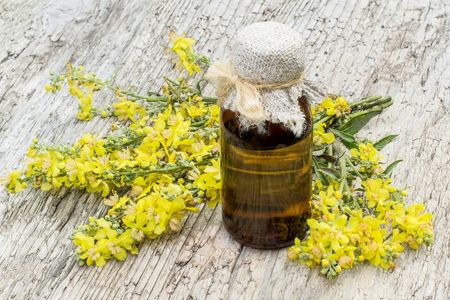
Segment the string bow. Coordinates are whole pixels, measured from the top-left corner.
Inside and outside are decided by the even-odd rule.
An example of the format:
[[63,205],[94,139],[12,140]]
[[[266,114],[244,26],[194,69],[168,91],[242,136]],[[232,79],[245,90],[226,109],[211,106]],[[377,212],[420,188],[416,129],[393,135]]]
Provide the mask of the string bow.
[[223,62],[217,62],[210,66],[205,77],[210,82],[216,87],[216,95],[221,99],[225,98],[234,87],[236,94],[235,105],[237,111],[254,122],[258,122],[266,119],[261,99],[260,89],[278,89],[290,87],[302,80],[303,74],[300,77],[290,81],[282,83],[256,84],[250,82],[237,75],[231,62],[227,61]]

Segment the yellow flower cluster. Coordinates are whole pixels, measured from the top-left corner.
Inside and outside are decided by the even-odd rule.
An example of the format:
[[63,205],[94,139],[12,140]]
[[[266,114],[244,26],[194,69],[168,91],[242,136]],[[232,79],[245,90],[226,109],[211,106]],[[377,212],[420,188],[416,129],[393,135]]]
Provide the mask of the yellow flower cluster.
[[340,96],[336,96],[330,95],[322,100],[321,102],[316,105],[311,107],[311,111],[314,118],[313,142],[316,147],[325,146],[334,143],[336,137],[333,133],[326,130],[332,123],[332,117],[340,118],[352,111],[347,101],[344,97]]
[[174,32],[170,32],[169,38],[172,44],[171,50],[178,56],[178,65],[188,71],[190,76],[194,74],[194,72],[199,73],[201,72],[201,68],[197,63],[197,58],[194,51],[193,52],[193,47],[196,42],[194,39],[186,37],[183,35],[179,35]]
[[380,165],[380,161],[384,158],[381,154],[380,155],[372,143],[359,143],[358,148],[354,148],[349,151],[352,157],[359,161],[360,165],[359,171],[365,173],[372,172],[379,173],[383,171],[383,169]]
[[11,193],[18,193],[22,191],[24,189],[28,187],[28,184],[23,181],[23,176],[22,172],[18,171],[13,171],[8,174],[9,175],[4,177],[0,177],[0,185],[6,185],[7,190]]
[[313,142],[315,146],[318,146],[332,144],[335,140],[335,136],[333,133],[325,131],[326,125],[325,123],[319,123],[315,126],[313,134]]
[[45,92],[55,93],[61,89],[64,81],[67,82],[70,95],[74,97],[78,100],[78,104],[79,110],[76,117],[80,120],[91,120],[96,112],[92,106],[94,93],[106,84],[97,78],[94,73],[86,73],[84,66],[73,66],[69,63],[67,66],[67,73],[64,75],[53,76],[51,82],[45,85]]
[[203,171],[203,173],[198,176],[194,181],[194,185],[206,194],[207,199],[209,199],[208,205],[211,207],[215,207],[215,206],[220,200],[221,179],[220,172],[220,164],[219,160],[212,160],[210,166],[206,166]]
[[371,143],[369,143],[365,144],[361,143],[358,145],[358,149],[354,148],[350,150],[351,155],[360,159],[364,161],[367,161],[373,163],[377,163],[380,161],[381,157],[378,153],[378,152]]
[[367,207],[370,208],[377,207],[377,209],[384,206],[385,202],[390,199],[391,193],[396,192],[396,189],[390,185],[391,180],[390,178],[386,179],[380,178],[370,178],[362,183],[362,185],[365,189],[365,193],[367,200]]
[[[91,218],[90,223],[79,227],[73,236],[73,241],[77,248],[78,256],[82,264],[102,266],[109,258],[124,260],[128,253],[137,253],[137,246],[144,237],[153,239],[169,230],[178,231],[181,227],[182,218],[188,212],[197,211],[196,205],[204,202],[213,207],[219,200],[221,190],[218,134],[219,122],[219,106],[206,103],[196,90],[189,88],[181,78],[162,89],[166,95],[155,98],[136,96],[127,91],[115,89],[118,101],[111,106],[109,115],[117,118],[125,125],[114,134],[101,138],[86,133],[71,146],[55,146],[39,144],[35,139],[28,152],[28,162],[25,170],[12,172],[3,180],[10,192],[19,192],[29,185],[46,191],[61,188],[76,188],[99,194],[105,199],[104,203],[112,206],[105,217],[98,219]],[[80,75],[84,69],[69,67],[68,75],[76,71],[78,80],[72,79],[74,75],[65,76],[69,86],[70,93],[80,100],[85,98],[84,89],[89,91],[89,100],[98,87],[108,85],[93,75]],[[135,99],[146,101],[161,100],[167,101],[158,112]],[[89,101],[89,112],[96,112]],[[55,79],[54,85],[61,83]]]
[[133,101],[127,100],[123,100],[114,104],[113,103],[114,113],[114,114],[120,121],[125,122],[129,120],[133,122],[137,122],[140,119],[147,116],[147,113],[143,107],[137,103]]
[[118,200],[107,199],[109,203],[115,202],[106,217],[98,219],[90,218],[90,223],[79,227],[73,236],[73,242],[78,247],[76,251],[81,262],[90,265],[103,266],[107,260],[113,257],[120,261],[126,259],[128,252],[132,254],[138,253],[138,245],[145,238],[154,239],[168,230],[179,231],[181,220],[188,211],[198,211],[193,205],[193,194],[179,179],[179,184],[172,182],[173,178],[164,174],[160,179],[144,189],[135,199],[125,196],[118,199],[117,195],[112,196]]
[[128,229],[124,231],[117,224],[117,222],[112,222],[112,218],[105,217],[98,219],[90,218],[90,223],[79,227],[77,232],[72,237],[73,243],[78,246],[76,252],[81,262],[89,266],[93,264],[100,267],[105,265],[106,261],[112,257],[114,257],[118,260],[124,260],[127,256],[127,252],[134,254],[138,253],[138,250],[136,240],[132,237],[133,233],[133,229]]
[[[322,273],[330,279],[344,270],[366,261],[373,265],[388,269],[395,268],[395,260],[405,249],[405,245],[415,250],[423,244],[430,245],[433,241],[432,214],[426,213],[424,204],[413,204],[408,207],[405,202],[406,191],[400,191],[391,184],[392,180],[387,175],[381,164],[382,156],[372,142],[358,143],[353,134],[341,131],[352,127],[343,123],[346,119],[341,117],[351,112],[347,102],[341,97],[325,98],[312,110],[316,112],[314,136],[314,146],[317,153],[314,158],[314,167],[316,179],[313,185],[312,218],[307,221],[309,228],[306,238],[302,241],[296,238],[295,245],[288,250],[288,257],[310,267],[320,266]],[[344,144],[335,143],[336,137],[332,132],[326,132],[327,125],[337,131],[339,140]],[[393,138],[389,137],[382,140],[384,144]],[[330,159],[331,154],[336,154],[338,159]],[[342,149],[343,144],[349,149],[348,153]],[[373,101],[371,97],[366,101]]]
[[95,79],[95,75],[91,73],[92,74],[85,74],[84,72],[85,70],[83,66],[78,67],[74,67],[70,64],[68,64],[68,69],[67,76],[66,80],[69,87],[69,93],[74,97],[78,99],[79,111],[77,114],[77,118],[80,120],[88,120],[92,119],[93,115],[93,108],[92,108],[94,92],[100,88],[95,82],[95,80],[85,80],[84,78],[86,77],[91,79]]
[[349,107],[348,102],[344,97],[340,96],[331,96],[324,98],[320,103],[313,108],[313,113],[320,112],[324,112],[329,116],[333,116],[340,117],[344,115],[349,113],[351,110],[350,105]]
[[[395,188],[388,186],[376,186],[366,187],[365,194],[360,197],[344,196],[338,191],[334,191],[335,185],[330,185],[313,196],[312,207],[314,218],[308,220],[309,233],[306,239],[302,241],[297,239],[294,246],[289,249],[288,256],[291,260],[296,260],[310,267],[321,266],[321,273],[328,277],[334,277],[344,269],[348,269],[359,263],[367,261],[373,265],[388,269],[395,268],[395,260],[405,249],[405,244],[416,250],[422,244],[429,245],[433,240],[433,227],[431,221],[432,217],[430,213],[424,213],[424,204],[416,204],[406,207],[403,201],[394,200]],[[377,199],[378,194],[383,201],[377,202],[376,210],[370,212],[371,201],[368,206],[362,198]],[[349,209],[345,202],[355,201],[360,208]]]
[[[211,127],[204,125],[209,123],[213,128],[217,127],[218,117],[218,106],[202,106],[202,114],[185,102],[176,111],[170,106],[151,121],[154,126],[142,126],[138,123],[144,123],[145,118],[131,126],[139,134],[143,135],[141,144],[130,151],[114,151],[111,156],[119,161],[112,163],[120,170],[127,170],[127,177],[119,179],[121,184],[131,186],[131,197],[118,197],[115,193],[104,202],[113,206],[108,212],[108,220],[116,220],[118,233],[109,235],[98,235],[99,228],[93,223],[80,227],[74,235],[74,242],[78,247],[77,252],[83,263],[101,266],[107,260],[113,257],[122,260],[126,258],[126,252],[137,253],[137,245],[145,237],[153,239],[169,230],[178,231],[185,213],[197,211],[196,204],[206,201],[212,206],[219,200],[221,185],[218,163],[217,134],[210,129],[206,135],[204,131]],[[189,112],[205,121],[202,130],[192,126]],[[162,160],[171,168],[160,168],[157,174],[155,166],[160,165]],[[114,225],[110,221],[108,227]],[[184,165],[178,162],[185,161]]]

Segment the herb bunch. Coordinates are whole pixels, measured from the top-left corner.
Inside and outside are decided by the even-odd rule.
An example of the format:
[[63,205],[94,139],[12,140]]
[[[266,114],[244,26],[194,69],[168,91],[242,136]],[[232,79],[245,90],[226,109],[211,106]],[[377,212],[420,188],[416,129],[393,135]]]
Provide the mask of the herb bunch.
[[335,276],[344,270],[366,261],[387,270],[395,268],[395,260],[408,246],[413,249],[417,249],[423,244],[428,246],[434,241],[432,214],[425,212],[424,203],[417,203],[407,206],[405,199],[408,191],[394,187],[390,176],[399,161],[395,161],[385,167],[384,158],[379,152],[397,136],[388,135],[375,142],[366,138],[358,139],[355,135],[375,116],[393,103],[391,97],[370,97],[350,104],[341,96],[331,96],[326,98],[313,108],[314,122],[313,182],[312,218],[307,221],[309,228],[306,238],[302,241],[296,238],[295,245],[289,248],[288,257],[310,267],[320,266],[322,274],[330,278]]
[[[124,89],[115,85],[112,80],[102,80],[82,67],[69,65],[65,73],[60,75],[53,74],[44,90],[55,94],[67,85],[70,94],[78,100],[77,119],[87,121],[95,117],[113,118],[112,133],[103,137],[87,134],[72,145],[48,145],[33,141],[27,154],[28,162],[24,169],[12,172],[2,180],[9,192],[17,193],[30,186],[46,191],[64,188],[75,188],[99,195],[110,208],[106,215],[100,218],[90,218],[88,223],[77,228],[72,237],[80,264],[102,266],[110,259],[124,260],[129,253],[136,254],[144,238],[154,239],[169,231],[179,231],[184,217],[189,213],[196,212],[206,203],[213,208],[220,199],[220,193],[219,108],[214,97],[202,96],[201,80],[191,86],[185,78],[166,79],[160,93],[151,91],[142,96],[132,88]],[[393,103],[390,97],[370,97],[351,103],[341,96],[330,95],[313,107],[314,129],[312,217],[308,220],[309,230],[303,242],[296,238],[295,244],[288,251],[288,257],[310,267],[320,266],[322,274],[330,278],[349,268],[366,261],[373,265],[388,269],[395,268],[395,259],[408,247],[415,249],[433,242],[432,214],[425,212],[424,204],[416,203],[408,206],[405,200],[407,192],[392,185],[391,174],[399,160],[385,166],[380,150],[394,139],[396,135],[389,135],[375,142],[365,138],[358,138],[357,134],[371,119]],[[170,37],[177,64],[191,75],[202,72],[202,67],[209,65],[209,59],[193,51],[194,39],[172,33]],[[93,107],[94,94],[106,90],[113,91],[116,100],[112,105],[102,108]]]

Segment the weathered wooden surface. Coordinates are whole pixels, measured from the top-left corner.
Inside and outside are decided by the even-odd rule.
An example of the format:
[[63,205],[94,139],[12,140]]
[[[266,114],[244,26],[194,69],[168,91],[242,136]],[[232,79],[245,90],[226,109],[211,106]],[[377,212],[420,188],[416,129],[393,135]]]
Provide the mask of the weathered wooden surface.
[[[310,78],[319,79],[332,91],[354,99],[370,94],[392,95],[396,103],[370,124],[367,131],[377,138],[388,132],[398,132],[399,138],[383,152],[389,160],[404,159],[395,176],[398,185],[410,187],[409,202],[424,201],[435,215],[436,241],[432,248],[408,252],[399,260],[397,269],[390,273],[366,266],[347,272],[334,281],[328,281],[312,270],[287,262],[284,251],[260,251],[242,247],[230,239],[221,223],[220,207],[213,211],[205,209],[198,215],[190,216],[181,233],[144,244],[139,255],[122,263],[112,262],[102,269],[78,267],[69,238],[76,225],[86,222],[88,216],[101,214],[99,199],[75,191],[57,195],[29,190],[15,197],[0,191],[0,299],[50,298],[55,299],[83,298],[100,299],[141,298],[208,299],[335,299],[395,299],[448,299],[450,292],[450,185],[450,95],[449,91],[450,31],[448,1],[368,1],[350,0],[296,1],[292,0],[194,1],[183,0],[155,1],[62,1],[0,0],[0,172],[4,173],[19,165],[32,138],[55,142],[72,142],[85,131],[104,133],[108,128],[106,120],[84,123],[73,120],[77,105],[71,99],[44,94],[43,87],[49,70],[61,70],[67,61],[85,65],[104,77],[117,73],[117,82],[124,84],[135,82],[144,91],[161,83],[161,74],[174,74],[163,51],[169,29],[187,32],[200,41],[197,48],[217,58],[227,53],[226,45],[240,26],[259,20],[277,20],[291,25],[303,34],[305,41],[305,56]],[[111,99],[99,97],[96,102],[106,103]]]

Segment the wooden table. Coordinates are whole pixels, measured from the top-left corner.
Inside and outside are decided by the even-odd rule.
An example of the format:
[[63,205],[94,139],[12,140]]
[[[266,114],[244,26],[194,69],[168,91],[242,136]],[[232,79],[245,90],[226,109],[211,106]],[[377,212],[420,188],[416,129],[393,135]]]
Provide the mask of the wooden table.
[[[305,42],[305,60],[309,77],[323,82],[328,91],[342,94],[352,101],[373,94],[391,95],[395,100],[394,105],[370,123],[364,133],[376,138],[392,132],[399,134],[398,138],[383,151],[388,161],[403,159],[395,175],[396,184],[410,189],[409,203],[423,201],[435,215],[436,241],[431,248],[408,252],[399,259],[397,270],[388,273],[366,265],[344,273],[337,280],[329,281],[314,271],[286,260],[286,251],[261,251],[243,247],[231,240],[221,224],[220,206],[213,210],[206,209],[188,218],[181,233],[144,244],[139,255],[122,262],[112,262],[103,268],[78,267],[69,238],[76,225],[86,223],[88,216],[100,216],[106,210],[95,196],[73,191],[56,194],[28,190],[14,197],[0,191],[0,298],[103,299],[142,298],[207,299],[423,299],[448,299],[450,292],[450,166],[450,70],[450,6],[447,0],[404,1],[398,0],[382,1],[334,0],[312,1],[276,0],[146,1],[74,1],[0,0],[0,170],[2,174],[21,165],[29,143],[35,136],[44,142],[71,143],[85,132],[107,133],[109,120],[98,120],[86,123],[75,121],[76,101],[64,94],[57,96],[45,94],[43,87],[51,70],[60,71],[68,61],[84,65],[104,78],[117,73],[116,82],[124,85],[135,83],[142,92],[160,86],[162,74],[177,76],[164,51],[169,30],[185,31],[199,41],[197,49],[215,58],[226,56],[228,43],[239,28],[254,21],[275,20],[289,24],[301,33]],[[106,94],[95,99],[98,104],[110,103],[111,97]]]

